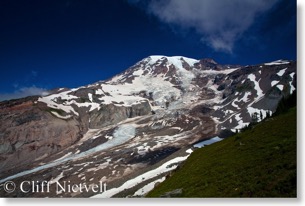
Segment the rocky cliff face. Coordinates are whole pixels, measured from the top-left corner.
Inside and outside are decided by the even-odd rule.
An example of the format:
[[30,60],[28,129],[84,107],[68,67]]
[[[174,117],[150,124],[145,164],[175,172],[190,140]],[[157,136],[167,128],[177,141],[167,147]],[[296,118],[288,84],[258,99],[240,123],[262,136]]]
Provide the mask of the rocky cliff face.
[[0,129],[1,133],[0,154],[1,154],[0,171],[21,167],[32,163],[37,160],[39,160],[56,153],[73,144],[79,140],[82,135],[81,126],[79,122],[75,119],[65,120],[57,118],[54,118],[49,108],[42,104],[35,104],[38,98],[39,97],[30,97],[23,99],[10,101],[1,103],[0,117],[1,121]]
[[[17,100],[5,101],[0,103],[0,184],[7,180],[21,181],[25,178],[32,178],[42,180],[64,179],[76,182],[85,181],[89,184],[97,183],[102,180],[112,187],[118,187],[128,180],[136,177],[163,164],[185,154],[185,150],[198,141],[219,135],[226,131],[236,132],[253,121],[260,121],[270,113],[274,112],[279,101],[282,97],[291,94],[296,88],[296,62],[279,60],[274,62],[250,66],[226,65],[221,65],[210,59],[197,60],[184,57],[151,56],[142,60],[124,72],[106,81],[102,81],[82,87],[73,89],[59,89],[46,97],[30,97]],[[92,193],[66,193],[62,196],[92,196]],[[18,194],[24,196],[36,196],[39,194]],[[166,176],[166,172],[161,172],[156,177]],[[53,196],[58,194],[53,193],[48,195]]]

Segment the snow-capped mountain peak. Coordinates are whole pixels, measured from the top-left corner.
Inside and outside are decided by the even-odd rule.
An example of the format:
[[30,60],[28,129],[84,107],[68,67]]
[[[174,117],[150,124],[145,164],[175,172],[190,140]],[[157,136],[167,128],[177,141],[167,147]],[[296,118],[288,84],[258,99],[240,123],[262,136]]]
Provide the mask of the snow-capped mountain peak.
[[199,60],[194,59],[186,57],[180,56],[173,56],[169,57],[169,56],[156,55],[152,55],[142,60],[144,62],[145,62],[150,65],[154,65],[159,64],[163,62],[167,62],[167,64],[171,64],[175,66],[178,69],[183,69],[183,63],[187,63],[190,66],[194,66],[194,64],[199,62]]

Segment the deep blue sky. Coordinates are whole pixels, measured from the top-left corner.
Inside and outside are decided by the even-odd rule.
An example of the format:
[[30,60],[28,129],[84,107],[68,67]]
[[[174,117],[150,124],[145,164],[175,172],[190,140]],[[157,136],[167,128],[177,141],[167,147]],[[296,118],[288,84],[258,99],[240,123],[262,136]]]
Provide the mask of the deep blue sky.
[[[210,45],[209,41],[218,33],[217,29],[206,31],[205,24],[200,25],[201,17],[197,20],[195,26],[188,22],[179,25],[180,20],[167,20],[163,13],[156,12],[156,6],[152,9],[147,5],[153,5],[152,1],[94,0],[0,0],[0,100],[22,95],[34,89],[50,89],[58,87],[77,87],[106,79],[126,69],[147,56],[156,54],[169,56],[178,55],[199,59],[204,58],[212,58],[222,64],[252,64],[266,62],[279,59],[289,59],[296,60],[296,0],[278,0],[267,10],[255,13],[254,20],[233,38],[234,42],[229,51],[224,49],[218,49]],[[212,11],[221,14],[222,10]],[[262,9],[257,4],[257,10]],[[238,16],[238,9],[234,14]],[[224,29],[218,32],[228,31]]]

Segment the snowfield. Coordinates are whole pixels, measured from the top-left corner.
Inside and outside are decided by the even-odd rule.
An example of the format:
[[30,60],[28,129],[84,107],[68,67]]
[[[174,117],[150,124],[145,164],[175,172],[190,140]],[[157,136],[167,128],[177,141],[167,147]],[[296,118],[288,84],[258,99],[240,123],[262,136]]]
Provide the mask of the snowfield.
[[277,60],[269,63],[265,63],[264,65],[269,66],[276,65],[289,64],[289,62],[284,60]]
[[207,145],[209,145],[222,140],[224,139],[218,137],[217,135],[216,137],[210,138],[212,139],[202,141],[192,146],[196,148],[201,148]]

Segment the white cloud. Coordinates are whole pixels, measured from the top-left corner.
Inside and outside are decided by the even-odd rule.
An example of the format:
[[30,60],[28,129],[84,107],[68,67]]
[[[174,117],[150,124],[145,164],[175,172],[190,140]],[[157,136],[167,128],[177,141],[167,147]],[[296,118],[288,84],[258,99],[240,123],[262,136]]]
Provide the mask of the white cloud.
[[158,17],[163,22],[175,25],[185,29],[194,29],[202,36],[201,41],[217,51],[232,52],[235,43],[240,37],[253,23],[258,15],[268,10],[274,6],[278,0],[169,0],[165,1],[151,1],[147,8],[149,12]]
[[12,93],[0,94],[0,101],[8,100],[13,99],[23,98],[24,97],[37,95],[44,96],[49,94],[47,90],[43,88],[39,88],[34,85],[30,87],[24,87],[17,90]]

